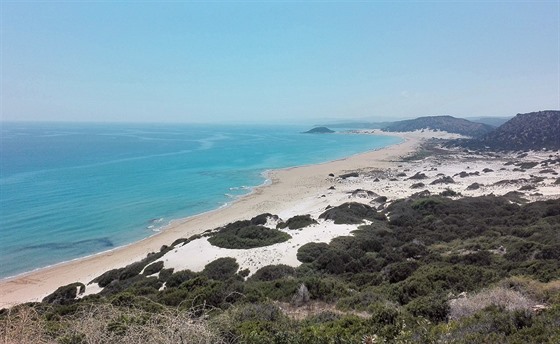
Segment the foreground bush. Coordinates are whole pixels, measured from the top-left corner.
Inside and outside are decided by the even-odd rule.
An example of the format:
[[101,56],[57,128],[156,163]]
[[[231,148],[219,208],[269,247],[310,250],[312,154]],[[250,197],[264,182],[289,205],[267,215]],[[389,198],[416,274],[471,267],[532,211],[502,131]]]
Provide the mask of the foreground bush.
[[19,307],[6,316],[0,317],[0,342],[7,343],[29,344],[34,343],[56,343],[109,344],[118,343],[129,344],[152,343],[190,343],[194,344],[219,343],[225,343],[206,323],[194,317],[192,312],[180,312],[169,309],[162,310],[157,313],[151,313],[131,308],[122,308],[104,304],[82,305],[74,314],[66,317],[54,327],[52,323],[44,318],[33,309],[26,306]]

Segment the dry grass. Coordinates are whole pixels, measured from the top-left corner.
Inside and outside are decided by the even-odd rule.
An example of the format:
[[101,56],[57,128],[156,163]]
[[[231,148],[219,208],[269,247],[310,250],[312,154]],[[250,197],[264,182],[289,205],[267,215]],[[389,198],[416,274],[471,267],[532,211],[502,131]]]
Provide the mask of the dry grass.
[[292,319],[297,320],[301,320],[324,313],[330,313],[340,315],[340,316],[353,315],[363,318],[367,318],[371,315],[369,313],[350,310],[351,311],[343,311],[336,308],[336,304],[331,304],[323,302],[317,301],[312,301],[303,306],[297,306],[292,303],[275,302],[283,314]]
[[176,311],[164,311],[155,314],[136,309],[128,309],[116,307],[106,304],[83,306],[77,313],[66,317],[54,326],[38,315],[34,309],[29,307],[19,307],[0,320],[0,327],[1,343],[9,344],[16,343],[78,343],[91,344],[114,343],[132,344],[149,343],[187,343],[191,344],[222,343],[221,338],[209,328],[206,321],[192,316],[192,312]]
[[560,280],[556,280],[545,283],[534,280],[530,278],[518,276],[514,276],[506,279],[500,282],[501,286],[518,291],[541,303],[546,303],[551,304],[556,303],[560,303]]
[[494,288],[482,291],[476,294],[462,298],[455,299],[450,301],[450,312],[449,316],[450,320],[455,320],[470,316],[483,309],[490,306],[496,306],[501,307],[507,310],[520,310],[531,311],[533,306],[537,304],[537,302],[527,297],[518,291],[499,286]]
[[0,343],[4,344],[24,344],[49,343],[51,342],[46,335],[44,324],[37,312],[33,308],[25,306],[19,306],[8,310],[8,314],[0,320]]

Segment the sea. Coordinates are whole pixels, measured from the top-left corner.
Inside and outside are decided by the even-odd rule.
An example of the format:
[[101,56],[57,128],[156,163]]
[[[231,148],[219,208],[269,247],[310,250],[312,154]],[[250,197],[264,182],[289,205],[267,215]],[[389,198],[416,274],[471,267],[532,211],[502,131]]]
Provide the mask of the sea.
[[1,122],[0,127],[0,279],[119,247],[155,234],[173,220],[202,213],[225,206],[266,182],[266,170],[325,162],[398,143],[402,140],[395,137],[345,133],[325,134],[302,134],[311,127],[283,125],[118,124]]

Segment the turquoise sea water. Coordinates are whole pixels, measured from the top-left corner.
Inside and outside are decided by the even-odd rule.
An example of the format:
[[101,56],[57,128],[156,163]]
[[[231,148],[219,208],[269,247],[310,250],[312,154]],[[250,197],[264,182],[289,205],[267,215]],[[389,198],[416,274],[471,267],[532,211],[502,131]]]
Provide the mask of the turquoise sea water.
[[394,137],[350,134],[315,135],[300,134],[309,128],[293,126],[224,126],[192,125],[17,123],[2,123],[0,137],[0,278],[9,276],[117,247],[149,236],[173,219],[185,217],[218,208],[264,182],[263,170],[323,162],[397,143],[401,140]]

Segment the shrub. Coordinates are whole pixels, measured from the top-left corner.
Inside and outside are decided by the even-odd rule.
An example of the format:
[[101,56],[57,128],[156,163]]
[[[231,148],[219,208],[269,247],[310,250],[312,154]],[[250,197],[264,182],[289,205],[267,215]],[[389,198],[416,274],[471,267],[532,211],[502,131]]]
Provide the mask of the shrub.
[[467,297],[455,299],[450,301],[450,319],[455,320],[470,316],[490,306],[496,306],[510,311],[515,310],[521,310],[530,311],[536,302],[528,298],[519,292],[501,287],[497,287],[485,290],[473,295],[468,295]]
[[329,249],[329,245],[325,243],[319,243],[312,242],[305,244],[300,247],[297,252],[297,258],[300,262],[305,263],[309,263],[313,262],[320,256]]
[[119,280],[123,280],[139,275],[141,271],[142,271],[146,264],[142,261],[134,263],[133,263],[129,265],[122,269],[121,273],[119,275]]
[[353,309],[363,311],[367,310],[374,304],[385,301],[384,295],[372,288],[368,288],[358,293],[355,293],[349,296],[345,297],[339,299],[337,303],[337,307],[344,309]]
[[164,266],[164,265],[163,261],[159,261],[146,266],[143,272],[144,275],[151,275],[160,272]]
[[417,183],[415,183],[410,186],[411,189],[417,189],[425,187],[425,184],[421,182]]
[[168,288],[172,288],[177,287],[183,283],[184,282],[194,278],[198,275],[197,274],[189,270],[181,270],[183,271],[178,271],[172,274],[167,278],[166,283],[166,287]]
[[345,272],[345,265],[352,260],[351,256],[345,251],[333,249],[329,249],[320,255],[314,262],[315,267],[319,270],[322,270],[332,274],[340,274]]
[[406,304],[415,298],[422,296],[427,296],[435,293],[471,291],[487,285],[491,282],[495,281],[497,276],[494,271],[484,268],[473,266],[456,265],[450,264],[434,263],[422,266],[415,271],[410,277],[394,286],[392,292],[395,296],[395,300],[402,304]]
[[131,288],[136,288],[136,286],[144,286],[149,285],[156,286],[156,291],[162,285],[158,278],[154,277],[147,277],[144,275],[136,275],[129,278],[122,280],[114,280],[101,291],[100,295],[111,295],[125,291]]
[[207,264],[202,272],[202,274],[206,275],[208,278],[216,280],[226,280],[234,276],[239,268],[239,264],[236,262],[235,258],[227,257],[219,258]]
[[359,287],[370,286],[375,286],[381,284],[383,281],[381,274],[377,272],[361,272],[359,273],[351,274],[348,281]]
[[409,178],[407,179],[412,180],[417,180],[426,179],[428,178],[424,173],[418,172],[417,173]]
[[101,275],[92,280],[93,283],[98,283],[99,286],[103,288],[110,284],[113,280],[117,280],[123,269],[119,268],[120,269],[114,269],[107,271]]
[[251,294],[259,299],[263,300],[267,298],[273,300],[290,301],[301,282],[299,280],[292,278],[286,278],[282,279],[278,279],[271,281],[257,281],[250,279],[246,282],[244,294]]
[[247,321],[277,321],[283,319],[283,314],[281,310],[278,306],[268,302],[266,303],[246,304],[235,307],[229,311],[232,317],[235,322],[239,323]]
[[[217,343],[226,343],[215,330],[211,328],[207,322],[193,321],[193,312],[186,312],[173,309],[161,309],[157,312],[151,312],[140,309],[114,306],[109,303],[83,305],[74,314],[65,317],[62,324],[46,321],[39,316],[36,311],[30,308],[32,316],[27,315],[20,311],[14,312],[8,321],[15,326],[0,326],[1,341],[7,343],[19,343],[23,344],[40,343],[59,343],[63,344],[92,343],[120,343],[124,344],[145,343],[178,343],[185,342],[186,337],[189,344]],[[12,327],[4,333],[3,329]]]
[[544,283],[526,277],[514,276],[505,279],[499,282],[498,286],[519,292],[523,295],[525,295],[530,299],[537,301],[540,303],[560,303],[560,280],[556,280]]
[[349,173],[343,174],[339,176],[342,179],[346,179],[352,177],[359,177],[359,173],[357,172],[351,172]]
[[236,226],[228,227],[229,225],[223,228],[218,232],[212,235],[208,240],[212,245],[224,248],[235,249],[247,249],[271,245],[289,240],[291,236],[283,232],[276,229],[271,229],[266,227],[253,225],[244,226]]
[[278,220],[278,217],[279,216],[268,213],[264,213],[254,217],[249,222],[253,225],[265,225],[268,221],[269,217],[270,218],[277,220]]
[[439,196],[445,197],[449,197],[460,196],[460,193],[458,193],[455,191],[449,188],[447,188],[439,194],[441,195]]
[[168,269],[161,269],[159,273],[158,277],[160,281],[165,282],[167,281],[169,277],[171,277],[174,271],[173,267]]
[[536,256],[537,259],[549,259],[560,260],[560,244],[554,244],[552,245],[548,245],[544,246],[541,250]]
[[333,220],[335,224],[359,224],[363,222],[363,220],[384,220],[385,218],[383,214],[378,212],[370,206],[361,203],[349,202],[336,207],[330,208],[318,217],[327,220]]
[[445,177],[439,178],[431,182],[430,185],[443,184],[448,184],[455,183],[453,179],[452,178],[448,176],[443,176]]
[[348,296],[350,293],[349,287],[340,280],[335,278],[329,277],[317,278],[319,277],[311,277],[302,279],[302,283],[304,283],[308,290],[310,295],[310,299],[317,300],[328,302],[333,302],[337,300],[342,297]]
[[305,215],[298,215],[291,218],[286,221],[287,222],[279,223],[276,228],[282,229],[287,227],[290,229],[300,229],[309,226],[313,224],[317,224],[317,221],[312,218],[309,214]]
[[428,250],[423,246],[419,244],[413,243],[407,243],[401,247],[402,252],[404,253],[405,257],[409,258],[420,257],[425,255],[428,254]]
[[400,262],[394,263],[387,266],[384,270],[386,274],[387,278],[390,283],[395,283],[404,280],[410,276],[419,266],[418,262],[412,261],[402,261]]
[[421,316],[426,318],[431,321],[436,322],[445,321],[447,318],[450,310],[450,306],[449,306],[445,297],[441,295],[432,295],[430,296],[418,297],[407,304],[405,308],[412,314],[416,316]]
[[475,190],[479,189],[479,188],[484,185],[475,182],[475,183],[470,184],[466,189],[469,190]]
[[290,266],[281,264],[279,265],[273,265],[265,266],[255,272],[255,275],[251,276],[251,280],[260,281],[271,281],[289,276],[295,276],[295,269]]
[[42,301],[46,303],[63,305],[68,304],[74,302],[78,294],[84,293],[86,288],[84,284],[79,282],[75,282],[58,288],[51,294],[45,297]]
[[246,268],[247,269],[240,270],[238,273],[239,276],[243,278],[244,278],[250,275],[250,270]]

